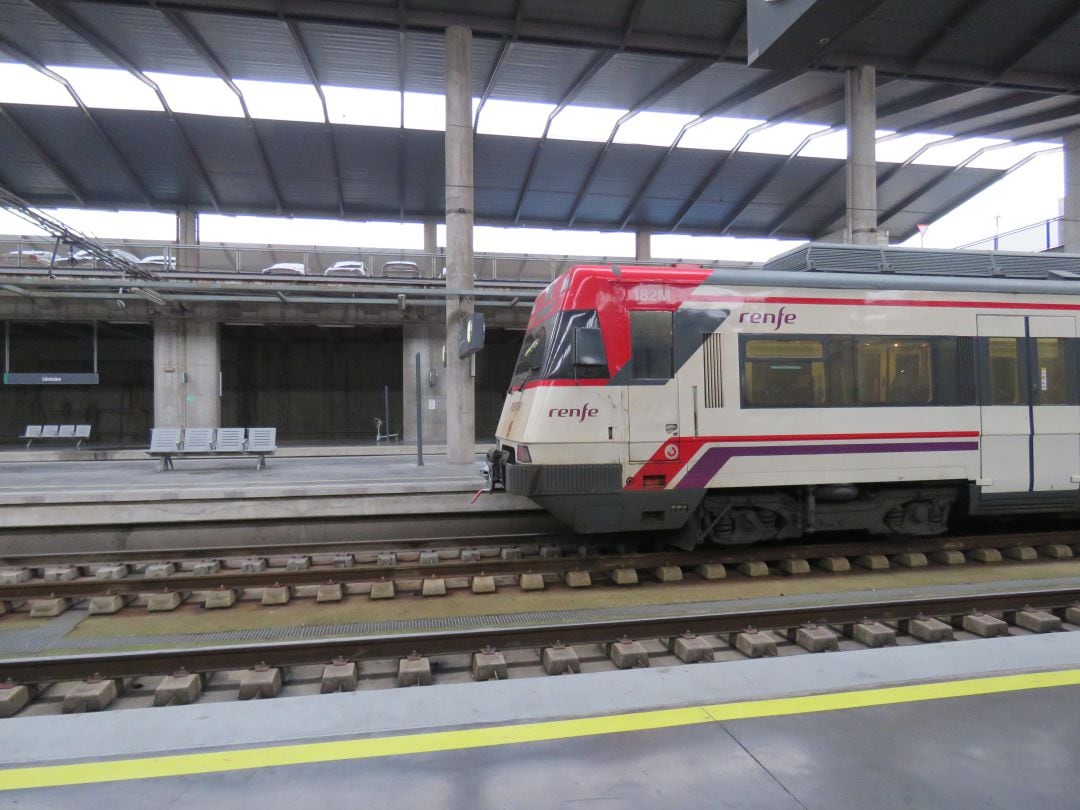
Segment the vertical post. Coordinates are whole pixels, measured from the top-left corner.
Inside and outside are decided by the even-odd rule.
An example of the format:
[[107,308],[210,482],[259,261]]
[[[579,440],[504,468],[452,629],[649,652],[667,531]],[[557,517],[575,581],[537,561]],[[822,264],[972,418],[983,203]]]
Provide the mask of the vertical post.
[[446,68],[445,196],[447,243],[447,289],[466,292],[461,296],[448,296],[446,300],[446,323],[447,461],[452,464],[471,463],[475,454],[475,411],[474,388],[469,359],[459,357],[456,348],[460,325],[473,311],[473,232],[474,210],[471,56],[472,34],[468,27],[449,26],[445,34]]
[[[177,214],[177,243],[181,246],[192,246],[199,243],[199,225],[197,212],[191,209],[180,209]],[[198,263],[198,250],[182,247],[176,251],[176,270],[191,271],[197,269]]]
[[847,70],[845,99],[848,147],[847,166],[847,196],[846,235],[849,242],[855,244],[878,244],[876,169],[876,73],[874,68],[864,66]]
[[635,261],[649,261],[652,259],[651,248],[651,232],[647,230],[640,230],[635,233]]
[[93,358],[92,362],[93,366],[92,370],[94,374],[98,374],[98,325],[97,321],[92,321],[92,328]]
[[1067,253],[1080,253],[1080,130],[1075,130],[1064,135],[1063,139],[1064,155],[1064,173],[1065,177],[1062,228],[1063,250]]
[[420,372],[421,357],[419,351],[415,355],[416,389],[416,415],[417,419],[416,423],[417,435],[417,466],[424,466],[423,452],[422,404],[421,400],[422,396]]
[[389,399],[389,386],[384,384],[384,412],[386,428],[386,431],[388,438],[392,431],[390,420]]
[[437,245],[437,224],[435,220],[423,220],[423,250],[431,264],[432,268],[431,278],[436,279],[440,278],[440,271],[442,266],[439,261],[437,254],[438,250]]

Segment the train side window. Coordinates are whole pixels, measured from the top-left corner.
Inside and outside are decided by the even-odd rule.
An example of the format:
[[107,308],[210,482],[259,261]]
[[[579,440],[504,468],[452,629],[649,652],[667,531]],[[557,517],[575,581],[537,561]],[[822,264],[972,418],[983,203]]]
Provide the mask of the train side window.
[[632,363],[634,379],[666,380],[673,377],[672,332],[672,313],[668,311],[655,311],[633,310],[630,314]]
[[859,405],[930,405],[934,400],[931,341],[924,339],[896,338],[870,338],[860,337],[856,345],[857,394]]
[[744,337],[742,345],[743,363],[742,385],[743,405],[751,407],[811,407],[826,405],[826,379],[824,346],[821,340],[811,339],[783,340],[766,338]]
[[989,393],[989,405],[1026,405],[1026,400],[1024,386],[1022,386],[1020,340],[1014,337],[991,337],[986,339],[989,363],[989,391],[984,390],[984,394]]
[[1066,383],[1066,341],[1061,338],[1041,338],[1035,338],[1035,376],[1034,385],[1036,405],[1052,405],[1067,404],[1069,398]]

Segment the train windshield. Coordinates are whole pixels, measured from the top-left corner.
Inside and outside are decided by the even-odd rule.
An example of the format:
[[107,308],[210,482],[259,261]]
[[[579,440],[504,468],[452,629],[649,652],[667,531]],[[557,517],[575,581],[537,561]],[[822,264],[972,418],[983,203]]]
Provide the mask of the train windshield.
[[539,378],[543,365],[546,349],[548,330],[547,325],[542,325],[526,333],[524,341],[514,371],[511,383],[511,388],[521,386],[528,382]]
[[586,366],[575,363],[575,347],[579,330],[587,329],[599,336],[599,325],[596,310],[568,310],[559,313],[543,325],[537,327],[526,334],[511,383],[512,390],[536,379],[606,378],[608,374],[606,359],[602,346],[593,349],[593,362]]

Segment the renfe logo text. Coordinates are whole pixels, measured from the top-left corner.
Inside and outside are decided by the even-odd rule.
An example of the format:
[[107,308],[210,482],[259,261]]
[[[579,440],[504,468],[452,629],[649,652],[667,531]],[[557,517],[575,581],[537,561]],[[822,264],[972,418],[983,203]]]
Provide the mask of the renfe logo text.
[[751,312],[745,311],[740,314],[739,323],[766,324],[775,324],[773,331],[779,330],[782,325],[786,325],[795,322],[796,318],[796,313],[786,311],[786,307],[782,307],[776,312]]
[[587,402],[584,406],[577,408],[553,408],[549,410],[549,417],[554,418],[573,418],[582,423],[588,417],[593,417],[599,414],[599,409],[595,407],[590,407]]

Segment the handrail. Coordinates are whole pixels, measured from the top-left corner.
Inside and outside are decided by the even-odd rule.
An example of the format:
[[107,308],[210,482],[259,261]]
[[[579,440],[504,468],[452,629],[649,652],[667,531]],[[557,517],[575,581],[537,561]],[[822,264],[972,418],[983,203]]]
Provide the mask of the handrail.
[[1055,250],[1062,247],[1064,243],[1062,229],[1063,217],[1058,216],[968,243],[957,247],[957,249],[992,250],[1027,251],[1035,252]]

